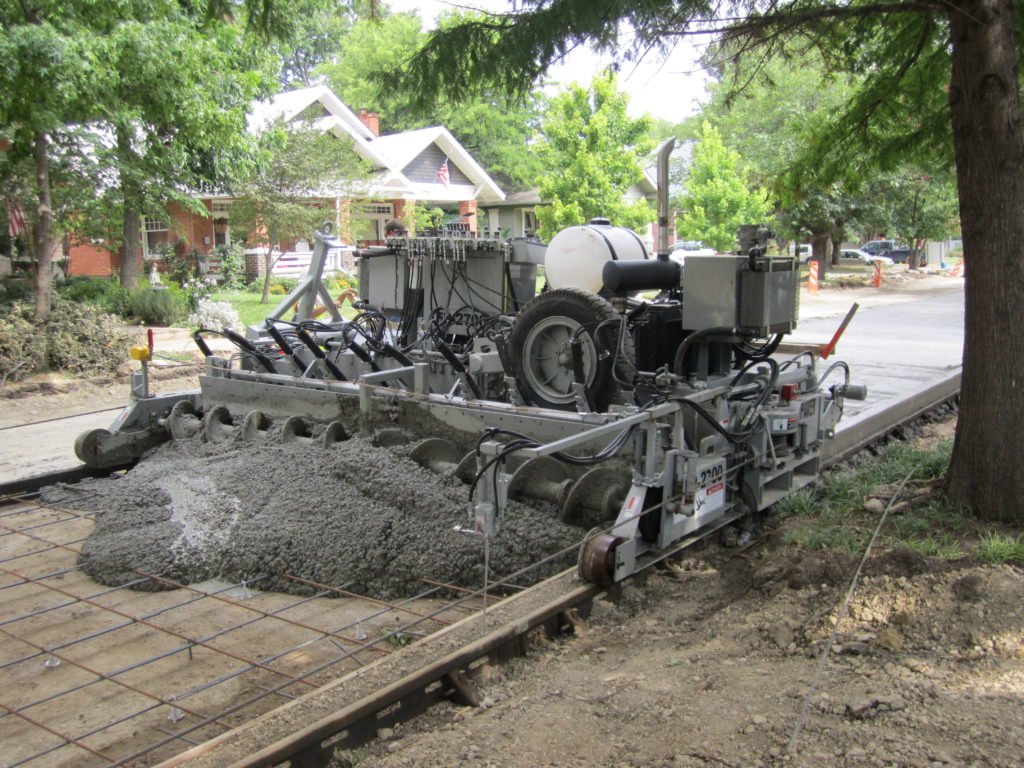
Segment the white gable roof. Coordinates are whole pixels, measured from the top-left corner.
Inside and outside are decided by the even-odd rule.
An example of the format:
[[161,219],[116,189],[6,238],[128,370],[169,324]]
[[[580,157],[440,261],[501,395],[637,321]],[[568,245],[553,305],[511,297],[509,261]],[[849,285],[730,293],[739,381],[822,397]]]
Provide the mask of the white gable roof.
[[[278,119],[289,123],[317,102],[323,106],[327,114],[312,121],[313,125],[340,138],[350,138],[356,151],[383,172],[374,185],[372,196],[379,196],[440,202],[455,202],[470,199],[489,202],[504,200],[504,192],[445,127],[438,126],[377,137],[327,86],[316,86],[278,94],[268,101],[255,103],[247,123],[251,131],[259,132]],[[439,183],[416,182],[408,178],[402,171],[432,144],[436,144],[469,180],[470,184],[451,184],[447,187]]]

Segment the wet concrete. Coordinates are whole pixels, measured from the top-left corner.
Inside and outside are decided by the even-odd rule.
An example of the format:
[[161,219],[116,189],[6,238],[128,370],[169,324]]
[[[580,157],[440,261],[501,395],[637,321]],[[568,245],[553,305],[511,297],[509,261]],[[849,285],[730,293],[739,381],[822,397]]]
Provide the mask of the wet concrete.
[[[475,589],[483,585],[483,539],[453,532],[453,526],[467,524],[468,487],[456,479],[437,475],[404,457],[405,447],[385,448],[365,439],[351,439],[326,449],[316,444],[281,444],[272,438],[255,445],[234,440],[210,443],[200,438],[173,441],[160,447],[123,478],[92,483],[98,517],[96,528],[84,545],[83,568],[99,583],[117,585],[138,579],[137,570],[189,584],[215,578],[236,582],[268,573],[273,579],[261,588],[303,593],[310,590],[280,573],[387,599],[420,594],[427,588],[419,577]],[[491,579],[514,573],[580,540],[585,532],[557,521],[554,512],[512,502],[490,547]],[[568,566],[576,557],[568,554],[516,582],[534,581]],[[159,589],[167,586],[149,580],[140,588]]]

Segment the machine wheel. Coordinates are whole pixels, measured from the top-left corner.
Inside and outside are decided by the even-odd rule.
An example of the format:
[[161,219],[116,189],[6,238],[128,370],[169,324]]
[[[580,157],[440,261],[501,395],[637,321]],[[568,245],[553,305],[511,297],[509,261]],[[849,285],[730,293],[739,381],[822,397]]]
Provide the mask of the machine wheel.
[[[629,367],[634,361],[634,345],[629,334],[619,343],[620,315],[609,302],[596,294],[572,287],[544,292],[529,302],[516,318],[510,341],[513,370],[524,396],[532,405],[564,410],[575,410],[573,359],[571,341],[581,327],[580,336],[584,382],[589,397],[596,410],[604,410],[610,403],[618,388],[613,376],[613,366],[617,364],[614,345],[619,345],[619,354]],[[597,327],[608,320],[600,335],[600,346],[596,344],[593,335]]]
[[583,581],[604,586],[611,586],[614,582],[615,558],[615,548],[625,540],[620,537],[605,533],[595,536],[600,529],[594,529],[588,534],[588,538],[579,551],[577,566],[579,576]]
[[113,434],[105,429],[93,429],[80,434],[76,439],[74,446],[74,451],[77,457],[86,465],[93,468],[100,468],[104,466],[102,451],[100,444],[103,439]]

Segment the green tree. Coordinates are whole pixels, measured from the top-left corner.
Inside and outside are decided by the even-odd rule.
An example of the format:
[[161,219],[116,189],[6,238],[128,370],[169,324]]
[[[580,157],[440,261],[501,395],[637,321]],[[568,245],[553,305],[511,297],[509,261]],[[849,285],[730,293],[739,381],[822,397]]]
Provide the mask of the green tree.
[[549,239],[562,228],[585,223],[593,217],[605,216],[617,225],[642,230],[654,217],[647,200],[624,201],[624,196],[631,185],[642,180],[642,163],[653,148],[653,143],[648,136],[649,122],[646,118],[632,119],[627,115],[628,97],[618,89],[616,76],[609,71],[595,77],[588,90],[577,84],[572,84],[553,98],[543,120],[537,150],[543,169],[538,185],[541,198],[551,204],[538,209],[540,239]]
[[108,64],[102,84],[103,101],[98,118],[93,123],[99,131],[116,137],[109,150],[98,152],[99,162],[116,168],[119,184],[114,194],[123,211],[121,281],[127,288],[137,285],[142,217],[151,211],[163,209],[169,199],[200,213],[206,212],[191,195],[195,190],[218,185],[233,164],[250,162],[250,139],[246,130],[246,115],[255,97],[266,93],[273,80],[272,57],[257,48],[240,25],[224,24],[197,26],[196,20],[165,8],[163,18],[146,21],[123,21],[107,31],[99,48]]
[[756,224],[768,221],[773,211],[766,190],[749,186],[746,170],[741,166],[739,154],[725,146],[717,130],[709,122],[703,122],[698,141],[694,148],[685,181],[685,191],[676,201],[681,211],[676,225],[681,238],[701,241],[720,252],[735,249],[737,227],[746,224]]
[[23,206],[33,220],[36,272],[36,314],[40,321],[49,315],[52,297],[51,276],[54,219],[50,177],[50,164],[54,133],[84,113],[90,84],[95,72],[93,54],[87,41],[77,34],[78,25],[70,22],[60,29],[47,22],[36,8],[8,3],[0,8],[0,132],[12,141],[6,164],[8,188],[17,187],[17,197],[26,203],[33,199],[36,204]]
[[865,240],[875,239],[883,235],[905,241],[911,245],[910,269],[919,267],[922,250],[928,241],[947,237],[957,231],[958,212],[955,183],[950,173],[933,169],[925,170],[910,164],[891,172],[881,173],[867,185],[861,210],[856,221]]
[[583,0],[528,0],[513,13],[437,31],[418,55],[390,77],[392,84],[406,84],[426,103],[439,93],[466,94],[486,85],[520,93],[573,47],[590,42],[606,49],[618,50],[621,30],[631,28],[631,45],[623,58],[635,58],[668,45],[680,35],[720,30],[733,51],[755,51],[763,60],[798,41],[823,51],[832,70],[851,71],[863,78],[845,109],[838,110],[831,131],[818,133],[817,167],[832,161],[842,168],[848,158],[864,150],[889,163],[953,147],[965,254],[971,265],[966,283],[967,322],[959,421],[945,490],[951,499],[973,507],[982,517],[1022,519],[1024,512],[1014,493],[1024,482],[1024,465],[1004,459],[1024,452],[1024,404],[1016,377],[1007,375],[1001,361],[1024,357],[1024,333],[1018,309],[1024,301],[1024,261],[1016,251],[1024,238],[1024,143],[1021,130],[1019,63],[1023,46],[1020,5],[1012,0],[944,0],[886,1],[786,0],[770,3],[748,0],[719,12],[701,0],[604,0],[598,4]]
[[248,232],[250,242],[265,248],[265,274],[262,303],[268,303],[271,272],[280,255],[282,242],[310,236],[324,220],[334,217],[333,202],[328,210],[323,207],[325,198],[342,197],[350,199],[364,193],[369,171],[367,164],[357,155],[350,142],[306,125],[275,123],[260,135],[261,161],[232,181],[232,189],[237,198],[229,211],[232,225]]
[[[822,57],[811,51],[799,58],[777,56],[766,61],[726,60],[718,65],[708,87],[709,100],[700,119],[709,121],[721,132],[724,142],[742,156],[754,180],[768,188],[776,207],[776,230],[783,239],[810,240],[813,259],[819,262],[819,275],[824,277],[829,263],[838,256],[838,247],[832,249],[833,259],[828,259],[828,247],[841,241],[860,208],[863,180],[869,176],[863,157],[847,168],[821,167],[803,160],[817,133],[825,131],[852,92],[854,78],[827,73]],[[737,93],[737,82],[744,87]]]
[[275,42],[274,49],[280,60],[279,81],[283,89],[309,87],[316,84],[318,68],[336,56],[357,18],[353,5],[349,0],[292,0],[288,7],[290,17],[287,32]]
[[[252,70],[261,50],[249,43],[245,29],[267,32],[281,25],[280,1],[252,0],[240,5],[228,0],[189,4],[168,0],[72,0],[60,3],[26,0],[0,3],[0,131],[11,138],[13,159],[33,157],[37,275],[36,300],[40,319],[48,314],[50,303],[50,263],[55,222],[54,185],[50,170],[70,139],[89,148],[77,152],[83,168],[79,176],[91,175],[93,196],[117,197],[123,216],[124,257],[122,279],[127,286],[136,282],[140,212],[153,200],[179,195],[184,186],[210,181],[245,144],[244,110],[259,91],[260,75]],[[233,21],[241,13],[246,26]]]

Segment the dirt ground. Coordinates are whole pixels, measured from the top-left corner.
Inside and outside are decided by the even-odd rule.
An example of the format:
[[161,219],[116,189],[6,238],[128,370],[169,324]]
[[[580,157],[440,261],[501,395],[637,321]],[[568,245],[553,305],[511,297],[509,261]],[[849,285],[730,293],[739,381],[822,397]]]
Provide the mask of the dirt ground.
[[[487,669],[479,685],[485,706],[473,710],[444,704],[417,721],[383,731],[376,742],[337,757],[331,768],[475,765],[499,768],[518,766],[612,766],[616,768],[889,766],[896,767],[1024,766],[1024,570],[1010,566],[986,566],[967,558],[953,561],[926,557],[910,550],[878,551],[867,560],[855,589],[850,589],[860,561],[836,552],[804,552],[787,545],[787,521],[746,549],[724,549],[714,541],[628,584],[617,602],[600,602],[575,635],[538,644],[529,657],[510,666]],[[922,429],[917,440],[926,443],[949,438],[956,419],[952,416]]]
[[779,531],[767,542],[745,553],[710,547],[627,588],[617,604],[599,603],[578,636],[543,644],[525,661],[493,670],[482,686],[483,708],[440,707],[422,719],[388,730],[366,748],[338,756],[332,767],[393,768],[400,766],[601,766],[659,768],[690,766],[1024,766],[1024,574],[1018,569],[928,559],[908,551],[884,553],[870,560],[838,631],[828,664],[816,681],[816,670],[857,563],[839,554],[795,552],[782,546]]

